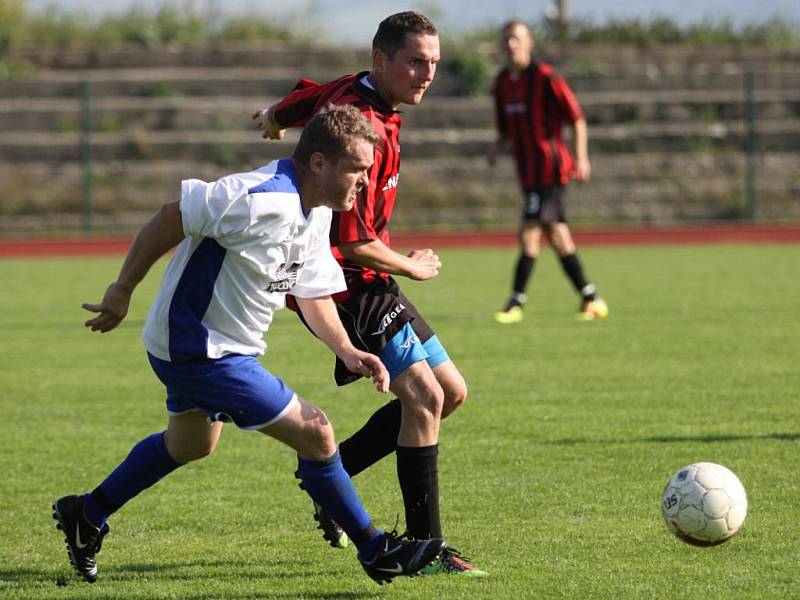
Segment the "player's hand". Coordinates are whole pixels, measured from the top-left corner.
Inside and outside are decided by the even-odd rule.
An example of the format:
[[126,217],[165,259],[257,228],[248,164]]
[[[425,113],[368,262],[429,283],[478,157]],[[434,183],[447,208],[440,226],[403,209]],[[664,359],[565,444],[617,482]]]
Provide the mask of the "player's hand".
[[382,393],[386,393],[389,388],[390,375],[379,358],[375,355],[357,350],[354,350],[352,353],[341,357],[347,369],[354,373],[358,373],[366,377],[370,377],[373,381],[377,390]]
[[101,304],[92,304],[84,303],[81,307],[90,312],[99,313],[98,315],[86,321],[84,325],[94,331],[107,332],[117,327],[127,314],[130,302],[132,291],[116,282],[108,286]]
[[442,264],[438,256],[434,253],[432,249],[423,249],[419,250],[414,250],[407,255],[411,262],[411,267],[409,277],[414,280],[427,280],[437,276],[441,268]]
[[579,182],[585,182],[589,180],[591,176],[591,166],[589,160],[585,158],[577,158],[575,162],[574,171],[574,178]]
[[252,119],[256,121],[258,128],[263,130],[262,138],[266,139],[279,140],[283,139],[286,130],[280,127],[275,121],[272,115],[274,106],[269,107],[269,108],[257,111],[252,115]]
[[489,147],[486,154],[486,158],[488,166],[495,167],[497,163],[497,160],[500,148],[498,143],[494,141]]

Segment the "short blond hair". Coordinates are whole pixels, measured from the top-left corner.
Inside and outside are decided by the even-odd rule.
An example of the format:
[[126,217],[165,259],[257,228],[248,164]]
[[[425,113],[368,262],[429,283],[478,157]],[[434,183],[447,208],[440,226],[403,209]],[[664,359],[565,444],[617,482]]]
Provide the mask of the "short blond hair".
[[307,165],[312,154],[317,152],[334,161],[338,160],[358,140],[364,140],[375,145],[381,140],[370,123],[357,108],[351,105],[329,106],[321,110],[310,120],[303,130],[292,157],[303,165]]

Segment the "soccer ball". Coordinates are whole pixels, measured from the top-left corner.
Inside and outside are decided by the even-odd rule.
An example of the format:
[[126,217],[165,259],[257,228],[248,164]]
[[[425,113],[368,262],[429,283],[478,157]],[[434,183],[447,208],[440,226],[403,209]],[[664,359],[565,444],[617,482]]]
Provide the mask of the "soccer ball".
[[700,546],[710,546],[720,544],[732,538],[740,529],[745,519],[747,511],[747,499],[745,489],[735,474],[727,468],[716,463],[701,462],[688,465],[678,470],[665,487],[662,496],[662,513],[668,528],[680,539],[690,544]]

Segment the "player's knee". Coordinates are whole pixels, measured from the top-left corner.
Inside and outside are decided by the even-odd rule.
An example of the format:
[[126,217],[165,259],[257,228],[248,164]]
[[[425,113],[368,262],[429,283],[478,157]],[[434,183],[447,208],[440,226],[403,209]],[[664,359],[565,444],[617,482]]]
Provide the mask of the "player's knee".
[[435,422],[441,419],[445,398],[444,392],[440,386],[436,385],[434,386],[426,386],[418,391],[414,396],[404,403],[403,410],[404,418],[409,418],[419,423],[428,422]]
[[307,429],[305,442],[306,448],[305,454],[310,457],[316,460],[323,460],[333,455],[336,451],[336,447],[334,431],[326,417],[313,422],[312,426]]
[[468,391],[465,383],[462,380],[458,385],[449,389],[445,395],[442,411],[441,418],[445,418],[451,414],[466,402]]
[[212,440],[193,440],[191,443],[171,444],[167,441],[167,450],[170,456],[178,463],[184,464],[202,459],[212,454],[216,446],[216,439]]

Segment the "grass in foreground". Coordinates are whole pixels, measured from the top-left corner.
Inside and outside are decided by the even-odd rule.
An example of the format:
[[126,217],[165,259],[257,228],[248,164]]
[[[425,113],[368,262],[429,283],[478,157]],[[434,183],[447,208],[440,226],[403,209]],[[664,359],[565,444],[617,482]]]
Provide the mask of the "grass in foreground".
[[[336,551],[323,544],[311,518],[310,505],[292,477],[295,461],[290,451],[271,440],[227,426],[215,455],[178,471],[115,514],[99,560],[101,577],[93,587],[78,580],[68,566],[62,540],[50,517],[50,502],[60,495],[92,489],[138,440],[164,426],[163,391],[146,363],[138,336],[161,271],[153,272],[138,290],[127,323],[108,335],[83,331],[80,302],[98,300],[119,266],[119,259],[0,261],[0,327],[3,332],[0,377],[4,413],[0,468],[5,475],[0,516],[0,595],[10,598],[355,598],[388,595],[400,598],[495,598],[790,597],[800,586],[794,556],[800,540],[796,508],[800,503],[796,469],[800,430],[797,301],[800,283],[792,274],[800,260],[800,247],[588,248],[581,255],[612,310],[609,320],[584,324],[572,320],[578,304],[549,251],[538,263],[525,322],[502,328],[490,319],[506,296],[512,251],[450,251],[443,253],[445,269],[435,281],[402,285],[435,328],[470,385],[468,405],[442,425],[440,464],[442,512],[447,539],[492,575],[482,580],[439,578],[400,580],[380,589],[359,569],[352,549]],[[748,491],[751,507],[744,531],[730,543],[708,550],[689,547],[669,536],[659,514],[660,491],[678,467],[701,459],[725,464],[738,474]],[[330,355],[285,311],[266,337],[270,347],[264,363],[304,396],[325,408],[342,440],[384,401],[364,382],[338,390],[332,384]],[[402,507],[392,459],[355,478],[366,504],[378,526],[391,527]]]

